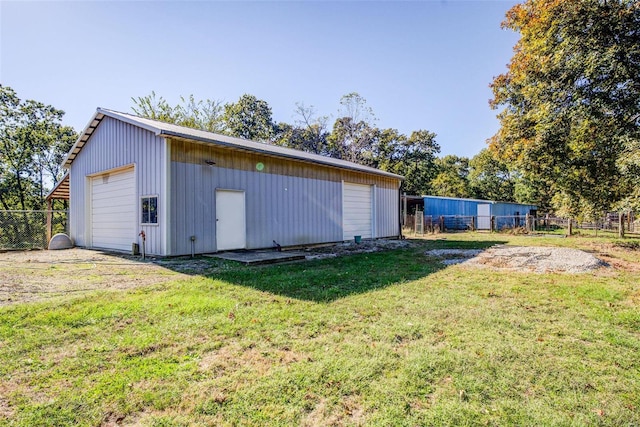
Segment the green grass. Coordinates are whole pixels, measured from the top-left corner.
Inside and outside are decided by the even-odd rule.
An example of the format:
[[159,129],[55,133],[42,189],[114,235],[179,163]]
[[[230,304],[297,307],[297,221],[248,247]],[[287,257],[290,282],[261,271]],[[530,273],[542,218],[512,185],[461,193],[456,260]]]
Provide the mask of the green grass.
[[15,425],[97,426],[111,422],[158,426],[216,425],[607,425],[640,425],[640,272],[614,271],[588,275],[514,273],[446,267],[422,255],[430,248],[483,248],[495,243],[566,246],[606,252],[610,258],[630,263],[640,262],[640,251],[617,246],[615,240],[537,238],[469,233],[439,236],[439,240],[423,240],[417,248],[276,266],[246,267],[211,260],[215,273],[125,292],[98,293],[53,302],[16,305],[0,309],[0,424]]

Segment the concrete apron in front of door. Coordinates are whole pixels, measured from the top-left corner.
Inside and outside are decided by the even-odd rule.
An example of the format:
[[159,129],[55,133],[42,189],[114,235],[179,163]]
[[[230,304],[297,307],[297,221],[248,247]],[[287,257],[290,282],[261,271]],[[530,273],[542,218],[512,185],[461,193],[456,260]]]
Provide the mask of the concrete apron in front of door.
[[243,250],[241,251],[232,251],[213,254],[204,254],[205,257],[210,257],[239,262],[249,265],[272,264],[292,261],[303,260],[306,258],[305,254],[301,252],[280,252],[272,250],[251,251]]

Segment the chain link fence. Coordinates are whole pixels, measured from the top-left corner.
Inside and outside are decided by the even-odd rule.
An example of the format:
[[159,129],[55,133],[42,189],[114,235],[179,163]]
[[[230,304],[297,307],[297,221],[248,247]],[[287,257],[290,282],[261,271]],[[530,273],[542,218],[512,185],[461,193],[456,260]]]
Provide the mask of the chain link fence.
[[0,212],[0,250],[47,249],[50,237],[58,233],[68,233],[68,211],[64,210],[45,210],[37,211],[5,210]]

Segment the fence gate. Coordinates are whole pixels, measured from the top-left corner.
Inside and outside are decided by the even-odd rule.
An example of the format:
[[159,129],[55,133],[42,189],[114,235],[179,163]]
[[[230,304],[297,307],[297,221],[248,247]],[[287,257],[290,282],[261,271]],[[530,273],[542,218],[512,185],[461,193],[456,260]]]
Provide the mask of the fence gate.
[[415,233],[418,234],[424,234],[424,216],[423,211],[416,210],[415,217]]

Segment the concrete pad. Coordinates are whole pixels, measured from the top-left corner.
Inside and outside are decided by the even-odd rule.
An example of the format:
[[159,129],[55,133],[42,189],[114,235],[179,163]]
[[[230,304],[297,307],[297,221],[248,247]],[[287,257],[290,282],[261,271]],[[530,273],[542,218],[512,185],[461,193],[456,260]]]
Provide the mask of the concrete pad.
[[305,259],[306,257],[305,253],[289,251],[280,252],[272,250],[268,251],[237,251],[225,252],[214,254],[205,254],[204,257],[211,257],[240,262],[246,265],[251,265],[270,264],[301,260]]

